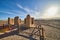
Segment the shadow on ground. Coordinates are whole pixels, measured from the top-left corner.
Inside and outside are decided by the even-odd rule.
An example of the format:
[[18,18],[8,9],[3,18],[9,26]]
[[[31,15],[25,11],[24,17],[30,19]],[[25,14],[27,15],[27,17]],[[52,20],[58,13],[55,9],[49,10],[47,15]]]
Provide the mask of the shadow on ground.
[[[33,36],[28,36],[30,35],[26,36],[22,34],[20,34],[19,35],[18,30],[16,30],[8,33],[5,33],[1,35],[0,34],[0,39],[13,35],[16,35],[21,36],[30,40],[37,40],[31,37]],[[29,29],[23,26],[21,26],[20,28],[23,32],[23,30],[26,30]]]
[[27,26],[23,24],[19,26],[21,27],[19,29],[22,31],[29,29],[30,28],[26,27]]

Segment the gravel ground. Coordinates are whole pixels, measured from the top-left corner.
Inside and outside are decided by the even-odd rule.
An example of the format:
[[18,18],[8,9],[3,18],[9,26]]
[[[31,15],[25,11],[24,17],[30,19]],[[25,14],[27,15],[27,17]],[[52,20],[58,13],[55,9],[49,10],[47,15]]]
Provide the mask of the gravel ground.
[[60,29],[55,28],[47,26],[44,26],[46,35],[46,39],[49,40],[60,40]]
[[13,35],[11,36],[10,36],[0,39],[1,40],[28,40],[28,39],[17,35]]
[[[46,40],[60,40],[60,29],[59,29],[52,27],[44,25],[41,26],[44,27],[46,36]],[[25,35],[23,36],[16,35],[12,35],[1,39],[0,40],[29,40],[29,38],[28,38],[30,34],[28,33],[31,33],[33,29],[32,28],[22,31],[21,30],[19,34]],[[35,38],[39,40],[38,37],[39,36],[33,36],[33,38]],[[25,36],[26,36],[27,37],[23,37]],[[25,32],[25,33],[24,34],[24,32]]]

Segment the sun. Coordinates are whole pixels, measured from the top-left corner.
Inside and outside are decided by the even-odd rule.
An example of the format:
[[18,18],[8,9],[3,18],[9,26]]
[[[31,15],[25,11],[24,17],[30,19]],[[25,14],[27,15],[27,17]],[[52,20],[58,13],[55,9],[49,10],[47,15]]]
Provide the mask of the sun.
[[56,6],[52,6],[48,8],[47,9],[44,14],[43,17],[46,18],[52,18],[56,16],[54,15],[56,15],[58,11],[58,7]]

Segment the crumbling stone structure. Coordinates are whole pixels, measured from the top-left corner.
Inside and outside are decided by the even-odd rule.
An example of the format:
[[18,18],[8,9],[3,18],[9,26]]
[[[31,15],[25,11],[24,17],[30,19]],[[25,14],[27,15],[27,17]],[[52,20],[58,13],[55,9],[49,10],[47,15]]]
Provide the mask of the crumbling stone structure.
[[14,25],[19,25],[19,17],[17,15],[14,19]]
[[14,19],[8,18],[8,27],[10,30],[11,25],[14,25]]
[[25,24],[27,27],[35,27],[34,22],[34,18],[30,17],[30,15],[27,15],[25,19],[24,18],[24,22],[20,21],[22,20],[18,18],[20,17],[16,16],[14,19],[8,18],[8,22],[9,26],[13,25],[18,26],[21,24]]
[[18,22],[20,26],[22,22],[20,18],[18,21]]
[[8,18],[8,24],[14,25],[18,24],[19,26],[21,23],[21,18],[20,20],[18,16],[17,15],[14,19],[10,18]]
[[14,25],[14,19],[8,18],[8,24]]
[[20,21],[18,16],[17,15],[14,19],[14,24],[17,29],[18,27],[17,33],[19,33],[19,23]]
[[30,17],[30,15],[26,15],[28,16],[24,19],[24,24],[28,27],[35,27],[34,24],[34,18]]

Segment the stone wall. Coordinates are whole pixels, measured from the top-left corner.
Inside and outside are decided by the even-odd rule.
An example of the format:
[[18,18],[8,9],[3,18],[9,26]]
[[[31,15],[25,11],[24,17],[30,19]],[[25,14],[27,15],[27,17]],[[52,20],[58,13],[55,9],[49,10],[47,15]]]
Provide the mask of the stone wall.
[[8,18],[8,24],[14,25],[14,19],[10,18]]
[[24,24],[28,27],[35,27],[34,22],[34,18],[29,15],[28,14],[24,20],[23,22],[21,19],[20,20],[18,16],[17,15],[14,19],[8,18],[8,24],[15,25],[19,25]]
[[19,25],[19,17],[17,15],[14,19],[14,25]]
[[30,17],[30,15],[27,15],[25,19],[24,20],[24,24],[28,27],[35,27],[34,24],[34,18]]

